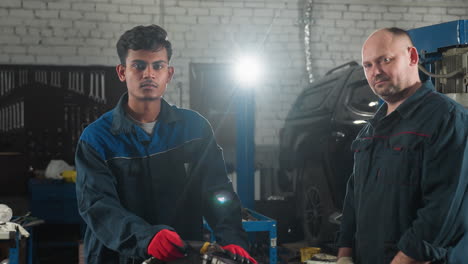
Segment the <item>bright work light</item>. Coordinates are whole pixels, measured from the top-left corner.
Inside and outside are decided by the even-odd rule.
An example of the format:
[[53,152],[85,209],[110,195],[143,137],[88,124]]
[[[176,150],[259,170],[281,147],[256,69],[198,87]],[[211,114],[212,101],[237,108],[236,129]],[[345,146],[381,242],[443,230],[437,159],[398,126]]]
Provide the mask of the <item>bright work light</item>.
[[236,60],[234,66],[234,72],[235,78],[242,88],[253,88],[257,84],[261,77],[262,73],[262,67],[260,62],[256,56],[249,56],[245,55]]

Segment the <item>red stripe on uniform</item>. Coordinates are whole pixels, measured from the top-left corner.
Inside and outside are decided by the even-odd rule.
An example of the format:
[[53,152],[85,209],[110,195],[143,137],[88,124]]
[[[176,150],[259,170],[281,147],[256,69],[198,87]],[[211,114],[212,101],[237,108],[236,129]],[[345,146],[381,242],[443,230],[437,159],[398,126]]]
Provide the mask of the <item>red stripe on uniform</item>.
[[431,136],[426,134],[410,131],[403,131],[405,132],[400,132],[396,134],[389,136],[380,136],[366,137],[362,139],[366,139],[381,138],[385,139],[403,134],[410,134],[423,137],[429,137]]

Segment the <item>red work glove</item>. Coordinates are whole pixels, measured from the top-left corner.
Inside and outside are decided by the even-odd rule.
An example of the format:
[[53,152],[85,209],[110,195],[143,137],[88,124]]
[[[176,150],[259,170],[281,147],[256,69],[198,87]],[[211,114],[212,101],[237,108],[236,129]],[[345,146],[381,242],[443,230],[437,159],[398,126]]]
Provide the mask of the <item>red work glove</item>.
[[257,264],[257,261],[250,256],[248,252],[238,245],[231,244],[221,247],[225,250],[233,254],[235,254],[234,255],[237,261],[240,258],[244,259],[239,262],[242,262],[248,261],[253,264]]
[[172,261],[184,257],[183,251],[185,246],[184,242],[182,240],[179,235],[175,232],[167,229],[163,229],[157,233],[153,238],[148,246],[147,250],[148,254],[162,261]]

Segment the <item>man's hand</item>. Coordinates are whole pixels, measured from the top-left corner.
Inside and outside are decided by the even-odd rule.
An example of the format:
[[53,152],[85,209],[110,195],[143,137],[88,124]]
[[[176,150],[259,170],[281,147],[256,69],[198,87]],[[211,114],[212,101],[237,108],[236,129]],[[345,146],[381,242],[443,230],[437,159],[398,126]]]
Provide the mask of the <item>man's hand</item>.
[[185,246],[185,244],[177,233],[173,231],[167,229],[163,229],[157,233],[153,238],[148,246],[147,250],[148,254],[162,261],[172,261],[184,257],[183,253]]
[[257,261],[250,256],[248,252],[241,247],[233,244],[232,244],[221,247],[225,250],[233,254],[235,260],[236,260],[242,263],[248,263],[257,264]]
[[337,260],[336,264],[354,264],[354,263],[351,257],[341,257]]
[[338,257],[337,264],[352,264],[354,263],[352,257],[352,248],[344,247],[340,247],[338,253]]
[[399,251],[393,259],[391,263],[392,264],[429,264],[432,262],[428,261],[426,262],[424,261],[418,261],[408,256],[401,251]]

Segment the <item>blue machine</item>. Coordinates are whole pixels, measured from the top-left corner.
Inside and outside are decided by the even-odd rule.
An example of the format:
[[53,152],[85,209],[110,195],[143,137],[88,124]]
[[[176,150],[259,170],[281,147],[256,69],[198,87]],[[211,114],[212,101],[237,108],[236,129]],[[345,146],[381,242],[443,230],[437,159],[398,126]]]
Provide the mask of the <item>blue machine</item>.
[[415,45],[421,53],[436,53],[441,48],[454,46],[459,45],[464,45],[468,44],[468,20],[459,20],[445,23],[428,26],[414,29],[408,31]]
[[420,56],[420,62],[423,66],[420,70],[431,77],[430,79],[434,84],[437,91],[447,94],[453,99],[468,107],[468,45],[468,20],[459,20],[413,29],[408,31],[417,49]]

